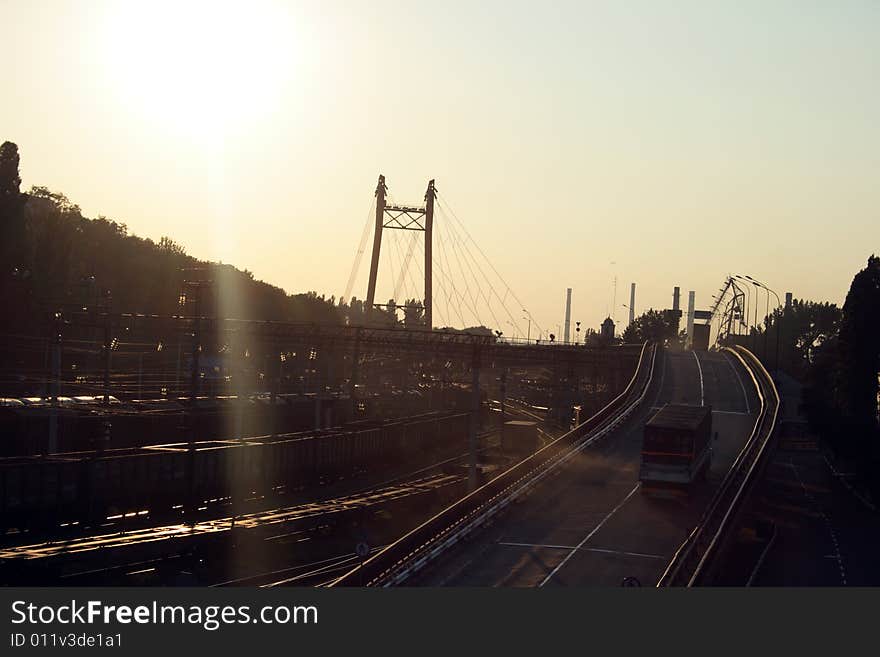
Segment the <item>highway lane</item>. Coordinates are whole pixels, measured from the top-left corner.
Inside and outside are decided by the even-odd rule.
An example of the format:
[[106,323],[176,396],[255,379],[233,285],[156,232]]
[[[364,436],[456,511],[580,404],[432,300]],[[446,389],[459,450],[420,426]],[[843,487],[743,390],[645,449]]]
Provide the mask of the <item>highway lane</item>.
[[[644,585],[654,585],[672,555],[692,529],[714,490],[739,452],[754,425],[757,402],[751,381],[743,369],[723,353],[668,352],[659,354],[657,368],[645,406],[609,438],[571,459],[567,465],[464,547],[441,559],[414,583],[419,585],[498,586],[619,585],[624,577],[635,577]],[[713,406],[713,432],[717,431],[711,468],[706,483],[700,484],[689,498],[661,499],[644,495],[637,484],[643,425],[663,403],[700,404],[701,399]]]

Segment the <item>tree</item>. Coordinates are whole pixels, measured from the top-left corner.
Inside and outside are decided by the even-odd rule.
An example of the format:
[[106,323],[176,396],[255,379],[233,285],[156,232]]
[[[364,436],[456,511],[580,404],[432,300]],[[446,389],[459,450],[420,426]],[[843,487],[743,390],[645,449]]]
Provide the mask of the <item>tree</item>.
[[[815,321],[800,327],[800,332],[791,342],[806,349],[805,385],[803,396],[804,407],[812,427],[836,453],[856,459],[857,467],[876,498],[880,499],[880,427],[878,423],[878,376],[880,372],[880,265],[880,258],[871,255],[866,267],[855,275],[842,310],[839,314],[840,321],[833,323],[838,329],[830,333],[816,330]],[[832,315],[829,309],[817,304],[812,309]]]
[[27,253],[24,247],[26,236],[25,218],[23,212],[25,197],[20,193],[19,155],[17,145],[8,141],[0,145],[0,296],[4,304],[0,326],[11,326],[20,321],[18,315],[26,311],[30,285],[30,271],[27,266]]
[[6,217],[8,212],[21,204],[20,186],[21,182],[19,171],[20,158],[17,145],[7,141],[0,145],[0,216]]
[[649,309],[633,321],[624,331],[622,336],[624,343],[642,343],[649,340],[653,340],[665,345],[676,338],[676,322],[665,312],[653,309]]
[[177,255],[186,255],[186,251],[184,247],[176,242],[168,236],[162,236],[158,244],[158,250]]
[[14,269],[22,264],[22,254],[19,248],[24,240],[24,221],[23,210],[25,198],[20,191],[19,154],[17,145],[8,141],[0,145],[0,268],[0,273],[5,281],[12,274]]
[[868,259],[866,267],[855,275],[843,307],[839,335],[841,370],[841,396],[845,414],[850,418],[854,430],[866,450],[873,450],[878,427],[878,374],[880,370],[880,258],[873,255]]
[[406,328],[423,328],[425,324],[424,309],[419,299],[406,299],[404,303],[404,318],[403,323]]
[[[765,326],[756,333],[755,344],[762,345],[766,342],[761,337],[766,330],[768,350],[774,350],[778,336],[780,347],[780,367],[796,378],[801,379],[805,377],[818,349],[828,340],[837,335],[841,314],[840,309],[833,303],[794,299],[790,307],[775,309],[765,321]],[[765,360],[772,356],[767,353]]]

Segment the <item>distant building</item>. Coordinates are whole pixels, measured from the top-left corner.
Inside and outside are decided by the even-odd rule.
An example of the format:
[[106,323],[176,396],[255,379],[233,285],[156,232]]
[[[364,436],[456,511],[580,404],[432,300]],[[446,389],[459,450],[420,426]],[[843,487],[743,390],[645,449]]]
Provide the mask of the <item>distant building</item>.
[[602,340],[613,340],[615,336],[615,325],[613,321],[609,316],[603,322],[601,326],[600,333]]

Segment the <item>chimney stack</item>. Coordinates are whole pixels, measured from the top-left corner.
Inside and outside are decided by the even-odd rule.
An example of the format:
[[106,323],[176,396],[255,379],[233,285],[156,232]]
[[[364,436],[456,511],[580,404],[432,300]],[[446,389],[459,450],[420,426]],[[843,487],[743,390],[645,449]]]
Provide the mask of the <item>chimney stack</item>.
[[564,331],[564,344],[569,344],[570,340],[570,328],[571,306],[571,299],[572,289],[567,287],[566,298],[565,318]]
[[693,343],[693,337],[695,313],[695,291],[689,291],[688,298],[687,329],[687,343],[688,347],[692,347]]
[[631,288],[629,308],[629,324],[632,325],[634,321],[635,317],[634,311],[635,299],[636,283],[631,283]]

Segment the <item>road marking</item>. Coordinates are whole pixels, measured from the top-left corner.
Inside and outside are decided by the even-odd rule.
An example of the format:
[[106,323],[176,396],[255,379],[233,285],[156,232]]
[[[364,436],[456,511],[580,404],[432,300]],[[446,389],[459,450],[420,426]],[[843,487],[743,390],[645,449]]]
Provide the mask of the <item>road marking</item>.
[[721,414],[736,415],[745,416],[750,415],[750,413],[737,411],[733,411],[715,410],[713,408],[713,414]]
[[543,587],[570,559],[576,552],[584,546],[589,539],[593,537],[610,518],[636,493],[640,486],[638,482],[621,502],[620,502],[584,537],[548,575],[538,586]]
[[577,548],[576,546],[547,544],[537,544],[499,541],[498,545],[514,547],[550,549],[555,549],[578,550],[591,552],[612,554],[626,556],[638,557],[662,560],[666,561],[667,557],[660,555],[602,548],[592,547],[585,547]]
[[700,405],[704,407],[704,384],[703,373],[701,365],[696,350],[691,352],[694,357],[698,367],[700,382],[700,392],[701,400]]
[[746,390],[741,378],[738,372],[732,362],[730,358],[726,352],[724,352],[725,359],[733,371],[738,381],[742,391],[745,403],[746,409],[746,414],[751,414],[750,407]]

